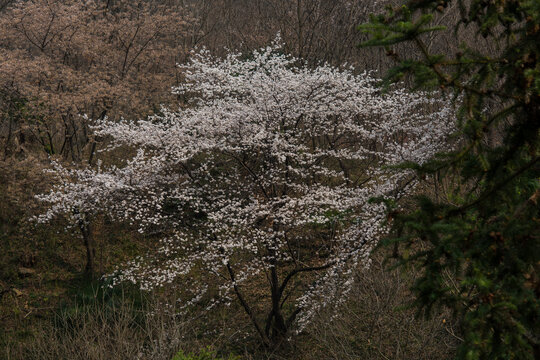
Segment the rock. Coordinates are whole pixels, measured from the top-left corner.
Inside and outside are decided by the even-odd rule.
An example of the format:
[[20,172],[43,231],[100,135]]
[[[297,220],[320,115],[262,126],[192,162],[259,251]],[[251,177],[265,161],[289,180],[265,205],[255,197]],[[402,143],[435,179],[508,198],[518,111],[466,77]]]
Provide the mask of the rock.
[[23,295],[22,291],[19,290],[15,288],[10,289],[12,290],[15,295],[15,296],[19,297]]
[[21,267],[18,269],[18,273],[21,277],[33,275],[35,272],[35,270],[29,268]]

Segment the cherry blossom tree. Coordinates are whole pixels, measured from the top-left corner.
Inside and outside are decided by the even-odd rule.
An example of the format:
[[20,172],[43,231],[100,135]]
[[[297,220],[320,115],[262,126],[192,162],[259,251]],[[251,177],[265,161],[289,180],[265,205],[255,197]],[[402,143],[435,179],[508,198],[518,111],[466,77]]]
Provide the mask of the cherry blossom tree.
[[[102,138],[111,138],[107,151],[122,145],[136,149],[136,155],[123,166],[69,170],[56,163],[52,170],[62,181],[52,191],[38,198],[50,204],[49,210],[36,219],[42,223],[65,213],[76,222],[85,222],[84,214],[106,213],[114,219],[132,224],[141,232],[161,235],[155,252],[135,259],[114,274],[114,283],[125,281],[137,283],[144,289],[173,285],[181,278],[186,306],[199,302],[210,308],[236,300],[242,306],[264,344],[272,346],[303,329],[320,308],[339,305],[351,287],[355,271],[362,266],[369,266],[369,253],[387,231],[385,206],[369,200],[375,197],[396,201],[413,190],[416,183],[414,172],[391,166],[407,161],[422,162],[442,149],[452,129],[452,110],[442,99],[423,93],[409,93],[396,88],[384,94],[377,86],[377,81],[367,73],[358,74],[352,69],[339,69],[324,64],[314,69],[303,66],[300,60],[283,54],[278,40],[273,45],[247,55],[233,53],[220,60],[205,50],[193,53],[190,62],[183,67],[186,82],[173,90],[185,104],[178,110],[162,109],[161,113],[145,120],[113,122],[106,119],[98,122],[93,131]],[[250,290],[262,284],[268,289],[263,299]]]

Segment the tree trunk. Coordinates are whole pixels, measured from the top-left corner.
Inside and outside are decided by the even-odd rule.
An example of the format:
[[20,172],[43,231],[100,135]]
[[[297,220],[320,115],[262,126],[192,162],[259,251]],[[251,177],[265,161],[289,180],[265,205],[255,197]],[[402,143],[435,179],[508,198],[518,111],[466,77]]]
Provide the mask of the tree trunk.
[[279,281],[275,261],[274,261],[271,270],[271,293],[272,309],[267,320],[266,331],[274,347],[279,346],[286,338],[288,328],[281,311],[281,304],[282,293],[279,285]]
[[281,344],[286,340],[287,330],[288,330],[284,319],[280,311],[279,311],[273,313],[273,320],[271,328],[271,333],[270,338],[273,346],[277,347]]
[[85,274],[90,276],[94,276],[95,264],[95,252],[93,234],[91,230],[91,227],[89,223],[80,223],[80,229],[83,237],[83,241],[86,249],[87,259],[85,270]]

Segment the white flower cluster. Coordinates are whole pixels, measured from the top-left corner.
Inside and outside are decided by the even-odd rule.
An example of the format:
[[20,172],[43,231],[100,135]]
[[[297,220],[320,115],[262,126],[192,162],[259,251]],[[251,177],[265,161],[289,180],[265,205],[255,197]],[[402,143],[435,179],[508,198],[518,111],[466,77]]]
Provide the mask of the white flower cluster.
[[[38,219],[44,222],[59,214],[90,214],[101,211],[137,226],[142,233],[157,228],[172,235],[162,240],[158,251],[150,257],[136,259],[116,275],[116,280],[136,282],[147,288],[170,284],[181,275],[196,274],[189,282],[197,300],[208,287],[208,275],[220,282],[217,291],[227,302],[241,284],[258,275],[265,276],[281,298],[295,301],[299,311],[294,324],[300,330],[319,308],[339,302],[350,288],[355,268],[366,264],[371,250],[381,236],[387,232],[384,206],[368,202],[373,197],[397,199],[411,191],[415,182],[413,172],[391,167],[405,161],[423,162],[444,147],[452,128],[452,109],[441,99],[425,93],[409,93],[399,89],[383,94],[369,73],[356,74],[353,69],[338,69],[325,65],[313,69],[299,65],[299,60],[282,54],[278,42],[249,55],[231,54],[223,59],[215,59],[205,50],[194,53],[190,63],[184,67],[185,83],[173,91],[189,104],[176,111],[163,109],[160,115],[136,122],[100,121],[94,129],[97,135],[111,138],[111,147],[126,146],[138,149],[137,155],[122,168],[67,170],[56,164],[54,171],[66,180],[49,194],[39,198],[52,204],[50,210]],[[279,283],[268,273],[277,273]]]

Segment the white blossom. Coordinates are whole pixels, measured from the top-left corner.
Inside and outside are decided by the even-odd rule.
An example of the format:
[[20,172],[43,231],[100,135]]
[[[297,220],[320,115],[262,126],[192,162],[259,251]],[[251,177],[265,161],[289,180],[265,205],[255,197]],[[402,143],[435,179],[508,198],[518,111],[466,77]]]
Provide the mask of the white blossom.
[[192,54],[191,62],[184,66],[185,83],[172,91],[188,103],[178,110],[162,109],[160,114],[144,120],[112,122],[104,119],[94,127],[96,135],[110,138],[110,149],[123,145],[137,149],[137,155],[121,167],[69,170],[55,163],[52,170],[63,179],[63,183],[39,199],[51,204],[50,209],[37,220],[45,222],[60,214],[68,214],[76,220],[79,215],[104,212],[117,219],[134,225],[142,232],[158,231],[166,234],[155,253],[135,259],[116,274],[116,281],[133,281],[145,289],[172,284],[177,277],[191,275],[189,290],[193,292],[193,300],[186,300],[188,305],[203,298],[210,283],[219,283],[217,291],[225,303],[235,296],[235,288],[259,276],[266,277],[272,287],[269,271],[277,271],[279,287],[297,284],[288,297],[299,309],[292,326],[300,331],[321,307],[337,304],[344,299],[351,286],[355,269],[368,264],[370,252],[381,236],[387,233],[384,205],[368,202],[373,196],[396,200],[414,190],[415,180],[413,171],[391,167],[406,161],[421,163],[443,149],[452,130],[452,109],[438,97],[421,92],[411,93],[397,88],[383,94],[369,73],[358,74],[352,69],[338,69],[324,64],[314,69],[302,66],[300,60],[283,54],[278,42],[247,56],[233,52],[223,59],[214,58],[204,49]]

